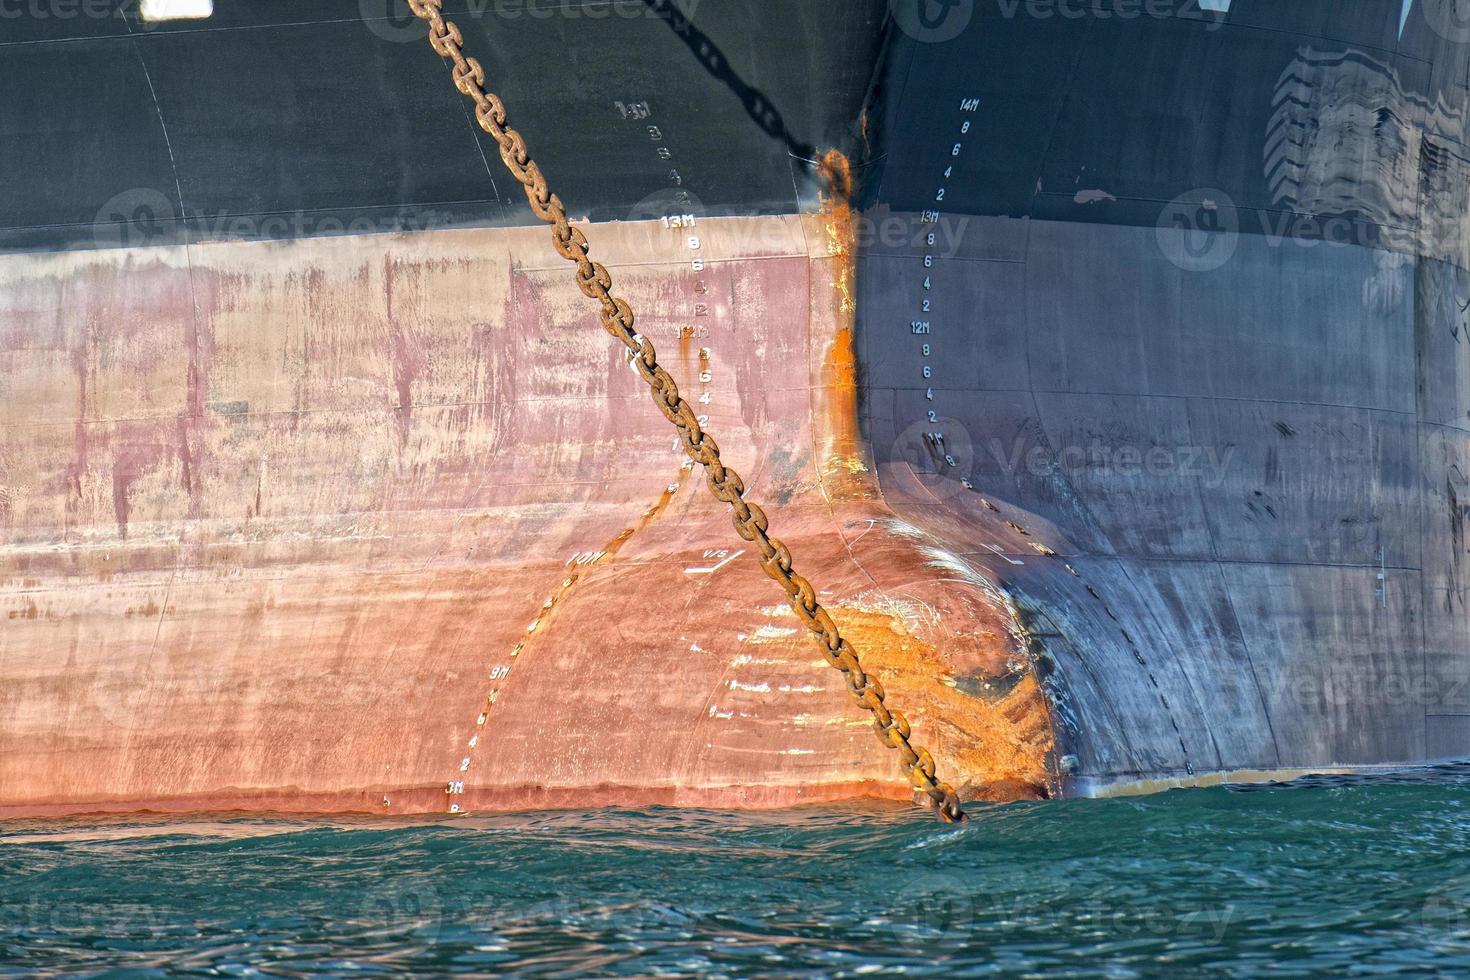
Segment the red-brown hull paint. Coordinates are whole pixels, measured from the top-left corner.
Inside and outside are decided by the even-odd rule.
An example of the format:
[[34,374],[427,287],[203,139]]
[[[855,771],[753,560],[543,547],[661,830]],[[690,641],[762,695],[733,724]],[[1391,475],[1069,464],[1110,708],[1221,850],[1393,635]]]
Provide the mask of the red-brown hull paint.
[[[516,229],[0,258],[0,377],[8,388],[0,493],[0,817],[143,809],[401,813],[647,804],[771,807],[863,796],[908,798],[904,776],[703,485],[675,450],[672,432],[538,230]],[[711,429],[864,657],[954,783],[991,799],[1038,795],[1054,788],[1049,706],[1025,663],[1024,635],[999,591],[938,541],[893,518],[877,490],[855,423],[850,310],[842,308],[840,266],[820,217],[702,220],[694,231],[651,222],[594,227],[590,236],[686,393],[705,394]]]

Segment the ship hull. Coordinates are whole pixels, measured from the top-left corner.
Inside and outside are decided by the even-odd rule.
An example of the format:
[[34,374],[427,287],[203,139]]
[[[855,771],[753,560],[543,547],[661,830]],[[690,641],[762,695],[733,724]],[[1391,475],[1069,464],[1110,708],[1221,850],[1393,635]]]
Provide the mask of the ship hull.
[[[1436,2],[1158,4],[1126,17],[1111,5],[921,3],[791,4],[782,20],[749,3],[585,2],[541,18],[463,3],[451,11],[639,321],[864,660],[964,797],[994,799],[1100,794],[1470,756],[1470,628],[1464,604],[1470,377],[1466,367],[1467,32]],[[715,501],[494,156],[414,22],[326,4],[308,19],[225,3],[205,26],[26,22],[0,69],[18,82],[55,63],[78,77],[112,77],[119,164],[81,168],[70,151],[92,125],[68,87],[36,87],[15,124],[38,137],[12,145],[0,263],[6,431],[0,450],[0,815],[146,809],[410,812],[648,804],[762,807],[912,793],[902,772]],[[231,83],[259,89],[252,111],[219,115]],[[328,68],[274,52],[332,52]]]
[[[25,475],[10,469],[0,813],[17,815],[123,808],[406,812],[636,804],[772,806],[866,795],[909,798],[900,770],[680,450],[668,425],[539,230],[513,229],[128,252],[6,258],[13,330],[9,381],[31,417],[10,419],[5,459],[32,461]],[[934,546],[884,506],[857,432],[850,329],[836,285],[849,260],[831,255],[822,218],[699,221],[701,272],[693,271],[688,229],[651,222],[589,228],[647,334],[656,341],[828,606],[950,774],[967,774],[975,793],[1004,797],[1047,794],[1050,721],[1036,680],[1017,664],[1016,626],[984,580],[958,581]]]

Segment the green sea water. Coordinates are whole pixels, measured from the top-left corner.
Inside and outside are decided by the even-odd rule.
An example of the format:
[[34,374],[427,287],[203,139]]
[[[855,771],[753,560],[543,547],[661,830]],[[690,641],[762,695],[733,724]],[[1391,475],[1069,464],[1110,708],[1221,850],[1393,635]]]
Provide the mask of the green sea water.
[[1470,777],[1447,769],[1375,781],[1319,780],[1268,791],[1190,790],[1134,799],[1084,800],[975,807],[965,830],[948,830],[910,808],[871,805],[753,814],[653,809],[404,821],[305,822],[272,818],[0,823],[0,974],[222,975],[389,974],[856,976],[872,974],[1130,976],[1470,974]]

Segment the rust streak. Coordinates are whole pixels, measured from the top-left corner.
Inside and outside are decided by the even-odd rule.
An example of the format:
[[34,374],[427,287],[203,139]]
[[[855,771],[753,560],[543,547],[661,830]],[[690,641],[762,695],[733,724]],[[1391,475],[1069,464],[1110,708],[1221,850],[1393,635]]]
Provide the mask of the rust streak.
[[830,305],[817,300],[817,309],[830,316],[834,326],[821,380],[825,394],[826,445],[821,462],[822,483],[833,500],[864,499],[876,496],[870,479],[864,477],[870,470],[858,419],[858,365],[855,347],[856,300],[856,215],[852,202],[854,189],[850,161],[835,148],[822,155],[818,170],[825,186],[820,214],[816,216],[832,291]]

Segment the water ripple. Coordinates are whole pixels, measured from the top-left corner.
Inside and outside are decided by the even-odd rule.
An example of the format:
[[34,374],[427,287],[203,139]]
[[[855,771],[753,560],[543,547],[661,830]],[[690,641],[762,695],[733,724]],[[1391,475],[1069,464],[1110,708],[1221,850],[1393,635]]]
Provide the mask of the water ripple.
[[962,832],[945,831],[915,810],[887,805],[811,808],[765,814],[655,809],[410,820],[142,819],[90,823],[0,823],[0,976],[74,972],[381,975],[392,973],[861,976],[878,972],[923,976],[1022,973],[1110,977],[1257,973],[1454,973],[1470,970],[1470,777],[1455,769],[1418,771],[1387,779],[1319,778],[1264,790],[1191,790],[1146,798],[980,806]]

